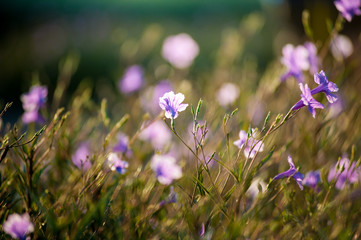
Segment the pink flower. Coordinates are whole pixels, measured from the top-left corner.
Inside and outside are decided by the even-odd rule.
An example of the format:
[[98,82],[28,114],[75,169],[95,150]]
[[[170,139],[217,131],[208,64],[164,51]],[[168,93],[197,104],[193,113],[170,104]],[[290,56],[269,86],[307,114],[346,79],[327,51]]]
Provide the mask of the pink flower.
[[181,33],[181,34],[170,36],[166,38],[163,44],[162,53],[163,58],[165,59],[177,68],[182,69],[189,67],[193,62],[194,58],[198,55],[199,51],[198,45],[189,35],[185,33]]

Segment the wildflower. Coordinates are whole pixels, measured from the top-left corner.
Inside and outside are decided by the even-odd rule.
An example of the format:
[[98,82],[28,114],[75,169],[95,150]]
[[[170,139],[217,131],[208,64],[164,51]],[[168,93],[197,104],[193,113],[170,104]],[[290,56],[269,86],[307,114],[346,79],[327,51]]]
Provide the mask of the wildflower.
[[132,153],[129,147],[129,137],[123,133],[118,133],[117,136],[117,144],[113,147],[113,151],[115,152],[119,152],[126,155],[128,157],[129,157],[133,154]]
[[264,192],[266,190],[267,186],[265,182],[262,179],[258,178],[254,178],[246,193],[249,194],[252,199],[254,199],[260,192]]
[[38,123],[44,123],[45,121],[45,120],[42,115],[37,111],[39,110],[36,110],[32,111],[27,112],[26,110],[22,116],[22,121],[25,123],[37,122]]
[[22,119],[24,123],[28,123],[35,122],[40,123],[44,122],[44,118],[40,115],[39,110],[45,106],[46,101],[48,92],[47,87],[43,86],[35,85],[36,86],[32,86],[29,92],[22,95],[21,94],[21,99],[25,112],[23,116],[22,115]]
[[292,109],[295,110],[299,109],[305,106],[308,106],[309,113],[310,112],[312,115],[315,119],[315,113],[316,115],[315,108],[319,108],[323,109],[324,107],[321,103],[317,102],[312,96],[311,92],[307,84],[303,85],[301,82],[299,85],[302,92],[301,96],[301,100],[294,105]]
[[343,189],[345,186],[347,182],[352,183],[354,183],[360,180],[361,176],[361,168],[359,167],[356,168],[356,163],[354,162],[350,165],[350,160],[345,156],[343,156],[339,162],[339,163],[334,165],[330,170],[328,176],[328,181],[330,182],[334,179],[336,179],[336,185],[335,185],[337,189]]
[[144,82],[144,75],[143,70],[140,66],[136,65],[135,65],[128,67],[125,71],[123,78],[119,82],[118,86],[121,92],[128,94],[136,91],[140,89],[142,86]]
[[78,148],[74,154],[72,156],[72,161],[78,168],[83,170],[87,170],[91,167],[91,163],[89,159],[89,147],[87,143],[82,143]]
[[318,72],[319,60],[317,54],[317,49],[315,45],[311,42],[306,42],[304,45],[308,52],[308,60],[310,68],[310,73],[313,74],[317,73]]
[[361,10],[359,9],[361,5],[361,1],[359,0],[336,0],[334,3],[337,9],[343,16],[347,21],[351,22],[353,16],[356,15],[361,15]]
[[240,90],[239,90],[238,86],[232,83],[224,83],[218,91],[217,94],[217,99],[220,105],[224,107],[228,105],[230,105],[238,98]]
[[310,64],[308,58],[309,58],[309,54],[307,49],[303,46],[299,46],[295,47],[290,44],[288,44],[283,47],[282,53],[283,51],[283,56],[281,60],[282,63],[287,67],[288,71],[281,77],[281,81],[285,81],[288,78],[293,76],[297,79],[299,83],[303,83],[304,81],[303,75],[302,72],[303,70],[307,70],[310,68]]
[[311,93],[313,95],[317,93],[322,92],[326,94],[326,96],[327,100],[331,103],[335,102],[337,100],[337,96],[331,93],[332,92],[337,92],[338,90],[337,86],[335,83],[328,81],[328,80],[323,70],[321,70],[318,74],[314,74],[314,80],[319,86],[312,90]]
[[318,183],[322,181],[321,180],[320,171],[318,170],[316,171],[312,171],[308,172],[302,182],[303,185],[308,186],[314,189],[315,189]]
[[157,180],[162,184],[167,185],[171,184],[173,180],[178,179],[182,176],[182,169],[176,164],[176,160],[172,157],[167,155],[154,155],[151,161],[151,165],[150,165],[153,171],[155,172]]
[[304,178],[304,175],[297,171],[297,170],[292,160],[291,156],[288,156],[288,162],[290,166],[289,170],[286,171],[279,174],[274,177],[272,181],[275,180],[279,179],[292,177],[296,182],[302,191],[303,189],[303,187],[302,182]]
[[170,186],[170,191],[168,196],[166,200],[162,200],[160,203],[160,206],[164,206],[166,204],[172,203],[176,203],[177,201],[177,195],[174,191],[174,187],[172,186]]
[[126,171],[126,167],[127,169],[129,165],[128,162],[121,160],[116,153],[111,152],[108,156],[107,161],[108,159],[108,164],[110,168],[112,171],[116,171],[121,174],[124,174]]
[[262,152],[264,148],[264,143],[261,141],[255,139],[256,133],[258,132],[254,129],[251,130],[252,133],[250,137],[248,139],[247,133],[243,130],[240,131],[239,135],[240,139],[234,142],[234,146],[235,144],[240,149],[244,147],[244,155],[248,158],[253,158],[256,154],[258,152]]
[[32,232],[34,231],[34,226],[29,217],[28,213],[21,215],[20,215],[16,213],[10,215],[6,221],[4,222],[3,227],[4,232],[10,235],[14,238],[17,239],[25,240],[27,235]]
[[162,149],[164,145],[166,145],[171,140],[172,136],[168,128],[163,121],[155,121],[155,122],[151,124],[145,129],[140,133],[139,138],[146,141],[150,141],[154,149]]
[[188,104],[182,104],[185,98],[183,94],[181,93],[174,94],[174,93],[175,92],[171,91],[166,93],[161,97],[159,99],[159,105],[162,109],[166,111],[165,113],[165,117],[172,119],[174,119],[178,117],[178,112],[183,111],[187,108]]
[[189,35],[185,33],[181,33],[181,34],[170,36],[166,38],[163,44],[162,51],[162,55],[164,59],[165,59],[177,68],[182,69],[189,67],[193,63],[194,59],[199,53],[199,49],[198,45]]
[[351,41],[347,36],[339,34],[334,37],[331,42],[331,52],[335,59],[339,61],[341,61],[346,58],[350,56],[353,52],[353,45]]

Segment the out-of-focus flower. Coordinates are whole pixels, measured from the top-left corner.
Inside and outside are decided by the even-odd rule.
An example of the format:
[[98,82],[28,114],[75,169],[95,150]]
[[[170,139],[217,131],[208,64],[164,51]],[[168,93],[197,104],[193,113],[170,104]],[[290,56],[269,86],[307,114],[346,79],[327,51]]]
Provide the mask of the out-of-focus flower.
[[332,92],[336,92],[339,90],[336,84],[328,80],[323,70],[321,70],[318,74],[314,74],[314,80],[319,86],[312,90],[311,93],[313,95],[317,93],[322,92],[326,94],[327,100],[331,103],[335,102],[337,100],[337,96],[333,94],[332,93]]
[[262,152],[264,148],[264,144],[263,142],[256,139],[255,137],[257,133],[258,132],[254,129],[252,129],[252,133],[250,137],[248,139],[247,133],[243,130],[240,131],[239,135],[240,139],[234,142],[234,146],[235,144],[240,149],[244,147],[244,155],[248,158],[253,158],[256,154],[258,152]]
[[126,167],[127,169],[129,165],[128,162],[121,160],[117,154],[112,152],[110,154],[109,152],[108,159],[107,157],[109,167],[112,171],[116,171],[121,174],[124,174],[126,171]]
[[29,111],[28,113],[26,110],[22,116],[22,121],[25,123],[37,122],[38,123],[44,123],[45,121],[45,120],[42,115],[37,111],[39,110],[34,110],[36,111]]
[[160,98],[159,99],[159,105],[164,111],[165,109],[165,117],[172,119],[174,119],[178,117],[178,112],[183,111],[187,108],[188,104],[181,104],[183,103],[185,96],[181,93],[174,94],[174,93],[175,92],[171,91],[166,93]]
[[145,129],[140,133],[139,138],[145,141],[150,141],[154,149],[162,149],[165,144],[171,141],[172,135],[170,131],[163,121],[158,120],[151,124]]
[[254,97],[248,100],[247,109],[247,115],[253,126],[254,125],[258,125],[264,120],[265,114],[264,109],[264,105],[262,101],[256,97]]
[[250,195],[253,199],[261,192],[259,191],[263,192],[265,191],[267,187],[265,182],[262,179],[258,178],[254,178],[251,184],[246,193]]
[[198,45],[192,38],[192,37],[185,33],[181,33],[181,34],[170,36],[166,38],[163,44],[162,51],[162,55],[164,59],[165,59],[177,68],[182,69],[189,67],[193,63],[194,59],[199,53],[199,49]]
[[144,75],[143,70],[140,66],[136,65],[132,65],[134,66],[131,66],[126,69],[123,77],[119,82],[118,86],[121,92],[128,94],[137,91],[143,86],[144,82]]
[[345,106],[345,104],[343,100],[339,97],[336,101],[328,105],[328,109],[329,111],[327,117],[328,118],[334,118],[338,116],[344,110]]
[[330,170],[328,176],[328,181],[330,182],[334,179],[336,179],[336,185],[335,185],[337,189],[343,189],[348,182],[350,183],[354,183],[361,180],[361,167],[356,167],[356,162],[351,163],[350,165],[350,160],[345,156],[343,156],[339,162],[339,163],[334,165]]
[[216,97],[217,95],[217,99],[220,105],[226,107],[227,105],[231,105],[239,96],[239,93],[240,91],[238,86],[232,83],[224,83],[218,91]]
[[6,221],[4,222],[3,227],[4,232],[10,235],[14,238],[17,239],[25,240],[27,235],[32,232],[34,231],[34,226],[29,217],[28,213],[21,215],[20,215],[16,213],[10,215]]
[[166,200],[162,200],[160,203],[160,206],[164,206],[166,204],[172,203],[176,203],[177,201],[177,195],[174,191],[174,187],[172,186],[170,186],[170,192]]
[[23,122],[25,123],[29,123],[34,122],[41,123],[45,121],[44,119],[39,112],[40,108],[44,107],[46,102],[48,92],[47,87],[43,86],[36,85],[32,87],[31,88],[29,92],[22,95],[21,94],[21,99],[25,112],[23,116],[22,117]]
[[347,21],[351,22],[353,16],[356,15],[361,15],[361,10],[359,9],[361,5],[361,1],[359,0],[336,0],[334,3],[337,9],[343,16]]
[[315,189],[318,183],[321,182],[321,178],[320,171],[318,170],[316,171],[312,171],[308,172],[302,182],[302,183],[304,186],[308,186],[314,189]]
[[21,100],[23,104],[23,107],[25,111],[29,112],[40,109],[40,108],[45,106],[46,101],[48,92],[47,87],[43,86],[35,85],[36,86],[32,86],[29,92],[25,94],[21,95]]
[[310,73],[313,74],[317,73],[319,69],[319,60],[317,54],[317,49],[315,45],[311,42],[306,42],[304,45],[308,52],[308,58],[310,69]]
[[283,51],[283,56],[281,60],[281,61],[287,68],[287,72],[281,77],[281,81],[284,81],[288,78],[293,76],[294,77],[298,80],[298,82],[302,83],[304,82],[304,78],[302,72],[303,70],[307,70],[310,68],[309,57],[309,53],[307,49],[303,46],[299,46],[295,47],[291,44],[288,44],[283,47],[282,53]]
[[176,164],[176,160],[172,157],[167,155],[154,155],[151,161],[151,165],[150,165],[153,171],[155,172],[157,180],[162,184],[167,185],[172,184],[173,180],[178,179],[182,177],[182,171],[181,167]]
[[82,143],[77,149],[75,153],[72,156],[72,161],[78,168],[83,170],[87,170],[91,167],[91,163],[89,157],[89,147],[87,143]]
[[113,147],[113,151],[115,152],[119,152],[129,157],[133,154],[132,153],[129,147],[129,137],[123,133],[121,133],[121,132],[117,134],[117,142],[115,146]]
[[308,109],[314,118],[316,113],[315,108],[319,108],[323,109],[324,107],[321,103],[317,102],[312,96],[311,92],[307,84],[303,85],[301,82],[299,85],[302,92],[301,96],[301,100],[294,105],[292,109],[295,110],[299,109],[305,106],[308,106]]
[[205,225],[203,222],[201,225],[201,230],[200,228],[199,235],[200,237],[204,237],[205,233]]
[[350,56],[353,52],[353,45],[351,41],[347,36],[343,35],[337,35],[332,39],[331,44],[331,52],[335,59],[339,61],[341,61],[346,58]]
[[160,114],[158,113],[162,110],[158,108],[159,98],[163,96],[166,93],[172,91],[172,87],[171,83],[167,80],[161,80],[156,86],[148,88],[147,89],[144,94],[142,94],[141,98],[141,102],[144,109],[149,112],[155,115]]
[[303,187],[302,182],[304,178],[304,175],[297,171],[297,170],[292,160],[291,156],[288,156],[288,162],[290,166],[289,170],[288,170],[277,175],[272,179],[275,180],[279,179],[292,177],[296,182],[302,191],[303,189]]

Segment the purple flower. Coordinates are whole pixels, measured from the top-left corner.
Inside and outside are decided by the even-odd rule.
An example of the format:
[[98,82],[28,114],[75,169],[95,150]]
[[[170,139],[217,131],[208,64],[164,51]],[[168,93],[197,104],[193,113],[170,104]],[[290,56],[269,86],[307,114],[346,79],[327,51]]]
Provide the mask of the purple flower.
[[187,34],[181,32],[181,34],[170,36],[166,38],[163,44],[162,51],[162,55],[164,59],[165,59],[177,68],[182,69],[189,67],[193,62],[194,58],[199,54],[199,48],[197,43]]
[[312,171],[308,172],[302,182],[302,183],[304,186],[308,186],[314,189],[315,189],[318,183],[321,182],[321,178],[320,171],[318,170],[316,171]]
[[140,66],[136,65],[132,65],[134,66],[131,66],[126,69],[123,77],[119,82],[118,86],[121,92],[128,94],[136,91],[140,89],[142,86],[144,82],[144,77],[143,70]]
[[258,141],[255,137],[257,133],[258,132],[254,129],[252,129],[252,134],[248,139],[247,133],[243,130],[240,131],[239,135],[240,139],[234,142],[234,146],[235,144],[240,149],[244,147],[244,155],[248,158],[253,158],[256,154],[258,152],[262,152],[264,148],[264,144],[262,141]]
[[239,90],[238,86],[232,83],[224,83],[218,91],[217,94],[217,99],[220,105],[224,107],[225,107],[228,105],[230,105],[238,98],[240,90]]
[[107,159],[108,161],[109,168],[113,171],[117,171],[118,173],[123,174],[126,172],[126,167],[127,169],[129,165],[128,162],[124,161],[119,158],[117,154],[112,152],[112,153],[109,154]]
[[39,112],[40,108],[44,107],[46,102],[48,92],[47,88],[48,87],[35,85],[35,86],[31,87],[29,93],[24,93],[26,94],[21,95],[21,99],[25,112],[22,118],[23,122],[25,123],[29,123],[33,122],[42,123],[46,120],[41,116]]
[[361,15],[361,10],[359,9],[361,4],[361,1],[359,0],[336,0],[334,3],[336,7],[347,21],[351,22],[353,16],[356,15]]
[[162,200],[160,203],[160,206],[164,206],[166,204],[172,203],[176,203],[177,201],[177,195],[174,191],[174,187],[172,186],[170,186],[170,192],[166,200]]
[[318,72],[319,60],[317,54],[317,49],[315,45],[311,42],[306,42],[304,45],[308,52],[308,60],[310,67],[310,73],[313,74],[317,73]]
[[72,156],[72,161],[78,168],[83,170],[87,170],[91,167],[91,163],[89,157],[89,147],[87,143],[82,143],[78,148],[74,154]]
[[23,103],[23,107],[25,111],[29,112],[40,109],[41,108],[45,106],[47,96],[48,92],[47,88],[48,87],[35,85],[36,86],[32,86],[29,92],[25,94],[21,95],[21,100]]
[[156,121],[150,125],[140,133],[139,138],[146,141],[150,141],[154,149],[162,149],[164,145],[165,145],[171,141],[172,136],[169,129],[168,128],[165,124],[164,122],[159,120],[160,121]]
[[11,235],[12,238],[24,240],[26,239],[26,235],[34,231],[34,226],[29,217],[28,213],[21,215],[20,215],[16,213],[10,215],[6,221],[4,222],[3,227],[4,232],[10,235]]
[[307,84],[303,85],[304,84],[300,83],[299,86],[302,92],[301,96],[301,100],[294,105],[292,109],[295,110],[299,109],[305,106],[308,106],[308,109],[314,118],[316,113],[315,108],[319,108],[323,109],[324,107],[321,103],[317,102],[312,96],[311,92]]
[[302,72],[303,70],[307,70],[310,68],[309,57],[309,53],[307,49],[303,46],[299,46],[295,47],[291,44],[287,44],[282,48],[283,56],[281,62],[287,67],[288,71],[281,77],[281,81],[285,81],[288,78],[294,76],[298,81],[299,82],[303,84],[304,80]]
[[338,90],[337,86],[335,83],[328,81],[328,80],[323,70],[321,70],[318,74],[314,74],[314,80],[319,86],[312,90],[311,93],[313,95],[317,93],[322,92],[326,94],[327,100],[331,103],[335,102],[337,100],[337,96],[331,93],[332,92],[337,92]]
[[163,95],[164,96],[159,98],[159,105],[162,109],[166,111],[165,113],[165,117],[172,119],[174,119],[178,117],[178,112],[183,111],[187,108],[188,104],[182,104],[185,98],[183,94],[181,93],[174,94],[174,93],[175,92],[171,91],[166,93]]
[[171,184],[173,180],[178,179],[182,177],[182,169],[176,164],[176,160],[172,157],[167,155],[156,155],[152,158],[150,166],[154,172],[155,172],[157,180],[162,184],[167,185]]
[[128,142],[129,142],[129,140],[128,136],[123,133],[118,133],[117,136],[117,140],[118,140],[117,144],[113,147],[113,151],[115,152],[119,152],[126,155],[128,157],[130,157],[132,154],[131,150],[130,150]]
[[28,123],[35,122],[40,123],[44,123],[45,121],[45,120],[42,115],[37,111],[39,110],[36,110],[32,111],[27,112],[26,110],[22,116],[22,121],[27,124]]
[[354,49],[353,46],[352,42],[347,36],[339,34],[334,37],[331,42],[331,52],[335,59],[339,61],[341,61],[346,58],[350,56],[353,52]]
[[288,156],[288,162],[290,166],[289,170],[286,171],[281,173],[274,177],[272,181],[275,180],[279,179],[292,177],[296,182],[300,188],[302,190],[303,190],[303,186],[302,183],[304,176],[304,175],[297,171],[297,170],[292,160],[291,156]]
[[345,156],[343,156],[340,161],[331,168],[328,175],[328,181],[330,182],[334,179],[336,179],[336,185],[335,185],[337,189],[343,189],[345,186],[347,182],[352,183],[354,183],[360,180],[361,176],[361,168],[359,167],[356,168],[356,164],[354,161],[350,166],[350,160]]

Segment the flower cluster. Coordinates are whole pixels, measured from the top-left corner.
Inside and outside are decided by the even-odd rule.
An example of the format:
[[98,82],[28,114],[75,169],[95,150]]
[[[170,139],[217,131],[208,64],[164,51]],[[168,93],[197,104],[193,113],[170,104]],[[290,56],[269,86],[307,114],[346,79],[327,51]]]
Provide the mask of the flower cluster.
[[264,148],[264,143],[261,141],[256,139],[255,137],[257,133],[257,130],[253,128],[251,130],[251,135],[252,136],[248,137],[247,133],[243,130],[240,131],[239,136],[240,139],[234,142],[234,146],[235,145],[240,149],[244,148],[244,155],[248,158],[253,158],[256,154],[258,152],[262,152]]
[[45,121],[43,117],[39,112],[39,110],[45,106],[46,101],[48,93],[47,87],[43,86],[36,85],[32,87],[31,88],[29,92],[22,95],[21,94],[21,99],[23,107],[25,111],[25,112],[22,117],[22,121],[27,124],[33,122],[42,123]]
[[335,179],[336,183],[335,187],[338,189],[343,189],[348,182],[350,183],[354,183],[361,180],[361,167],[356,167],[356,163],[355,162],[351,163],[349,159],[345,156],[343,156],[340,161],[331,168],[328,175],[328,181],[330,182]]
[[310,90],[307,84],[303,85],[301,82],[299,85],[302,93],[301,96],[301,100],[296,103],[292,108],[292,110],[296,110],[308,105],[308,109],[311,113],[314,118],[315,118],[315,108],[319,108],[323,109],[324,107],[323,105],[315,100],[312,95],[322,92],[326,95],[327,100],[331,103],[333,103],[337,100],[337,96],[332,93],[338,91],[337,85],[335,83],[328,81],[327,77],[323,71],[318,72],[320,73],[314,74],[314,80],[318,85],[319,86],[312,90]]

